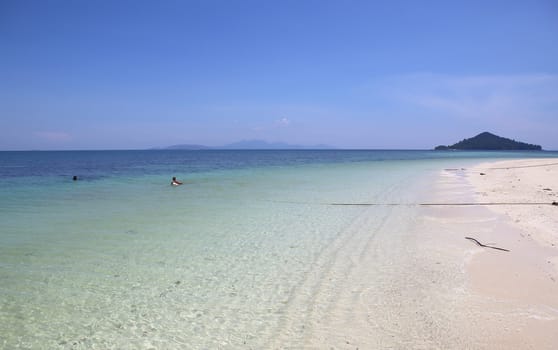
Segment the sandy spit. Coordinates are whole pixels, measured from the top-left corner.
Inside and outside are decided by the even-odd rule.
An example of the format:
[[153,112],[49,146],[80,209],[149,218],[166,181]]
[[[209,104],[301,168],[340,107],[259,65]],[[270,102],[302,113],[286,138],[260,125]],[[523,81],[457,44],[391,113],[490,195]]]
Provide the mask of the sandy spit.
[[[422,183],[422,189],[412,188],[407,192],[423,191],[414,205],[364,207],[354,222],[339,234],[339,238],[319,255],[303,282],[293,293],[287,304],[280,326],[267,347],[271,349],[545,349],[558,349],[558,207],[549,204],[558,200],[558,159],[532,159],[480,164],[472,168],[441,169],[439,176]],[[485,244],[510,250],[504,251],[479,246],[464,237],[472,237]],[[482,205],[482,203],[527,203],[519,204]],[[418,203],[436,203],[444,205],[425,206]]]
[[[477,231],[469,233],[483,243],[510,249],[508,253],[478,246],[466,266],[472,294],[485,301],[490,311],[502,318],[501,325],[511,330],[501,344],[509,348],[558,349],[558,206],[551,204],[558,201],[558,159],[526,159],[481,164],[467,171],[466,179],[472,184],[474,200],[479,203],[501,203],[496,205],[485,206],[494,220]],[[497,326],[487,321],[486,327]]]

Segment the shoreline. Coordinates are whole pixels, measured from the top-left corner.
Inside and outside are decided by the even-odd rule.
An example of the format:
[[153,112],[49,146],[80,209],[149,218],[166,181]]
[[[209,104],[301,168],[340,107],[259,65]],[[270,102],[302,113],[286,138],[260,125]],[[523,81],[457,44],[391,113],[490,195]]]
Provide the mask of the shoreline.
[[[5,250],[3,264],[13,267],[5,277],[6,311],[1,314],[4,347],[16,347],[20,344],[46,344],[52,347],[75,343],[90,347],[135,344],[141,348],[147,331],[154,347],[189,343],[193,347],[340,349],[554,349],[558,343],[558,317],[556,272],[553,263],[552,229],[538,239],[551,245],[542,248],[532,232],[530,237],[518,224],[530,225],[531,213],[516,223],[505,214],[496,212],[501,206],[452,205],[458,203],[488,202],[498,173],[510,175],[488,163],[478,168],[482,159],[454,159],[318,166],[266,170],[250,174],[238,170],[201,181],[180,191],[162,191],[156,180],[141,189],[128,178],[109,188],[104,182],[91,182],[58,197],[35,191],[49,206],[36,206],[38,215],[26,214],[31,223],[44,223],[32,229],[52,239],[26,242],[20,249]],[[24,234],[29,226],[18,226],[24,215],[20,209],[4,221]],[[483,243],[512,250],[507,252],[477,246],[464,237],[473,237]],[[381,204],[368,206],[331,206],[324,203],[340,202],[355,203],[368,201]],[[554,193],[555,183],[541,184],[539,196]],[[74,222],[95,235],[73,234]],[[474,180],[484,181],[486,196],[473,186]],[[554,220],[558,207],[545,206]],[[87,221],[92,213],[107,220]],[[68,218],[66,223],[58,224],[50,218]],[[424,206],[418,203],[444,203],[450,205]],[[159,209],[150,204],[153,198],[159,198]],[[535,167],[526,168],[531,179]],[[550,163],[558,159],[541,160]]]
[[[476,256],[469,264],[468,270],[472,291],[506,305],[501,312],[516,316],[517,340],[538,349],[558,347],[558,265],[558,207],[550,204],[558,199],[558,164],[548,159],[527,159],[478,164],[468,175],[468,179],[474,188],[476,202],[525,203],[521,205],[499,205],[488,208],[502,223],[489,232],[484,232],[484,240],[495,241],[511,249],[509,254],[496,254],[484,251]],[[546,204],[527,204],[529,203],[548,203]]]
[[[466,279],[467,298],[463,302],[474,312],[467,317],[478,323],[477,332],[484,332],[485,345],[480,348],[532,349],[554,349],[558,344],[558,258],[558,207],[550,204],[558,199],[558,163],[548,159],[523,159],[481,163],[458,174],[451,174],[449,184],[450,192],[461,201],[467,196],[477,203],[511,203],[507,204],[481,206],[470,208],[448,208],[444,214],[453,230],[451,244],[463,246],[464,250],[463,262]],[[484,244],[509,250],[508,252],[481,247],[463,237],[472,237]],[[451,197],[444,196],[451,201]]]
[[[501,206],[470,205],[464,206],[451,204],[496,202],[503,199],[480,194],[492,189],[501,181],[487,169],[501,163],[484,163],[480,161],[468,167],[441,170],[409,190],[419,202],[450,204],[439,206],[414,206],[362,207],[362,212],[340,240],[328,248],[333,254],[326,254],[316,266],[327,265],[325,273],[313,269],[310,278],[297,294],[301,299],[290,307],[285,316],[286,322],[268,347],[275,348],[291,345],[306,348],[338,348],[343,349],[366,348],[483,349],[555,349],[558,343],[558,270],[552,262],[558,255],[558,249],[553,246],[542,246],[504,213],[499,212]],[[479,246],[464,237],[472,237],[487,245],[504,248],[508,252]],[[526,210],[521,206],[505,206],[522,213]],[[550,214],[558,213],[558,207],[547,205]],[[484,182],[485,190],[478,188],[477,176]],[[528,174],[533,173],[534,167],[523,169]],[[544,237],[554,237],[550,228]],[[494,194],[503,191],[499,187]],[[552,163],[548,158],[543,163]],[[513,160],[510,164],[523,161]]]

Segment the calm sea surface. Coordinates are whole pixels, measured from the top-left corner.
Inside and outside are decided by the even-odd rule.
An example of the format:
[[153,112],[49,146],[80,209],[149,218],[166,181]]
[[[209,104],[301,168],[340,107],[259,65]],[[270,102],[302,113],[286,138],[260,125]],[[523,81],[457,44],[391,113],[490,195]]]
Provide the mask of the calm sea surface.
[[[391,203],[412,204],[428,198],[429,186],[442,168],[466,167],[481,161],[507,158],[558,157],[555,152],[322,151],[69,151],[65,152],[0,152],[0,348],[52,349],[57,348],[193,348],[198,349],[235,348],[267,348],[288,334],[294,349],[303,335],[305,314],[292,314],[322,297],[309,281],[319,281],[332,266],[328,261],[342,258],[331,248],[340,249],[349,235],[362,235],[362,239],[398,240],[408,233],[417,212],[414,208],[335,206],[331,203]],[[382,230],[380,223],[398,215],[397,225]],[[170,187],[172,175],[183,181],[184,186]]]

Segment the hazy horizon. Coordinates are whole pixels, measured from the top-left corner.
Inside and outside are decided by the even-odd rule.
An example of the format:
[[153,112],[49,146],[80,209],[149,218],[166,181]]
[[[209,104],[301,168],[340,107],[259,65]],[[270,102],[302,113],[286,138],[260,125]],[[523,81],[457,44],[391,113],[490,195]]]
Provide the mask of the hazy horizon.
[[325,144],[337,149],[426,149],[454,143],[485,131],[552,150],[558,150],[558,5],[551,0],[448,3],[443,1],[414,2],[326,1],[184,1],[52,2],[7,0],[0,3],[0,45],[3,54],[0,69],[0,150],[56,150],[147,149],[182,144],[196,144],[214,147],[244,140],[260,140],[305,146]]

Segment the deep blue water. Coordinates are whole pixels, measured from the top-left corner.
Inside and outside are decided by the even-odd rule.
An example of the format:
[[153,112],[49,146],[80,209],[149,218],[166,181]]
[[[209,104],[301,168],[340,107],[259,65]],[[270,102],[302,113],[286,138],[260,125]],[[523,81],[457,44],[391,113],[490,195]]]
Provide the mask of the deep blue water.
[[93,180],[106,177],[110,177],[208,172],[219,170],[266,167],[273,166],[292,166],[308,164],[320,164],[396,160],[459,159],[492,158],[535,158],[558,157],[558,152],[519,152],[515,151],[505,152],[436,151],[420,150],[271,150],[209,151],[151,150],[147,151],[36,151],[0,152],[0,179],[13,178],[46,177],[70,178],[75,175],[82,180]]

